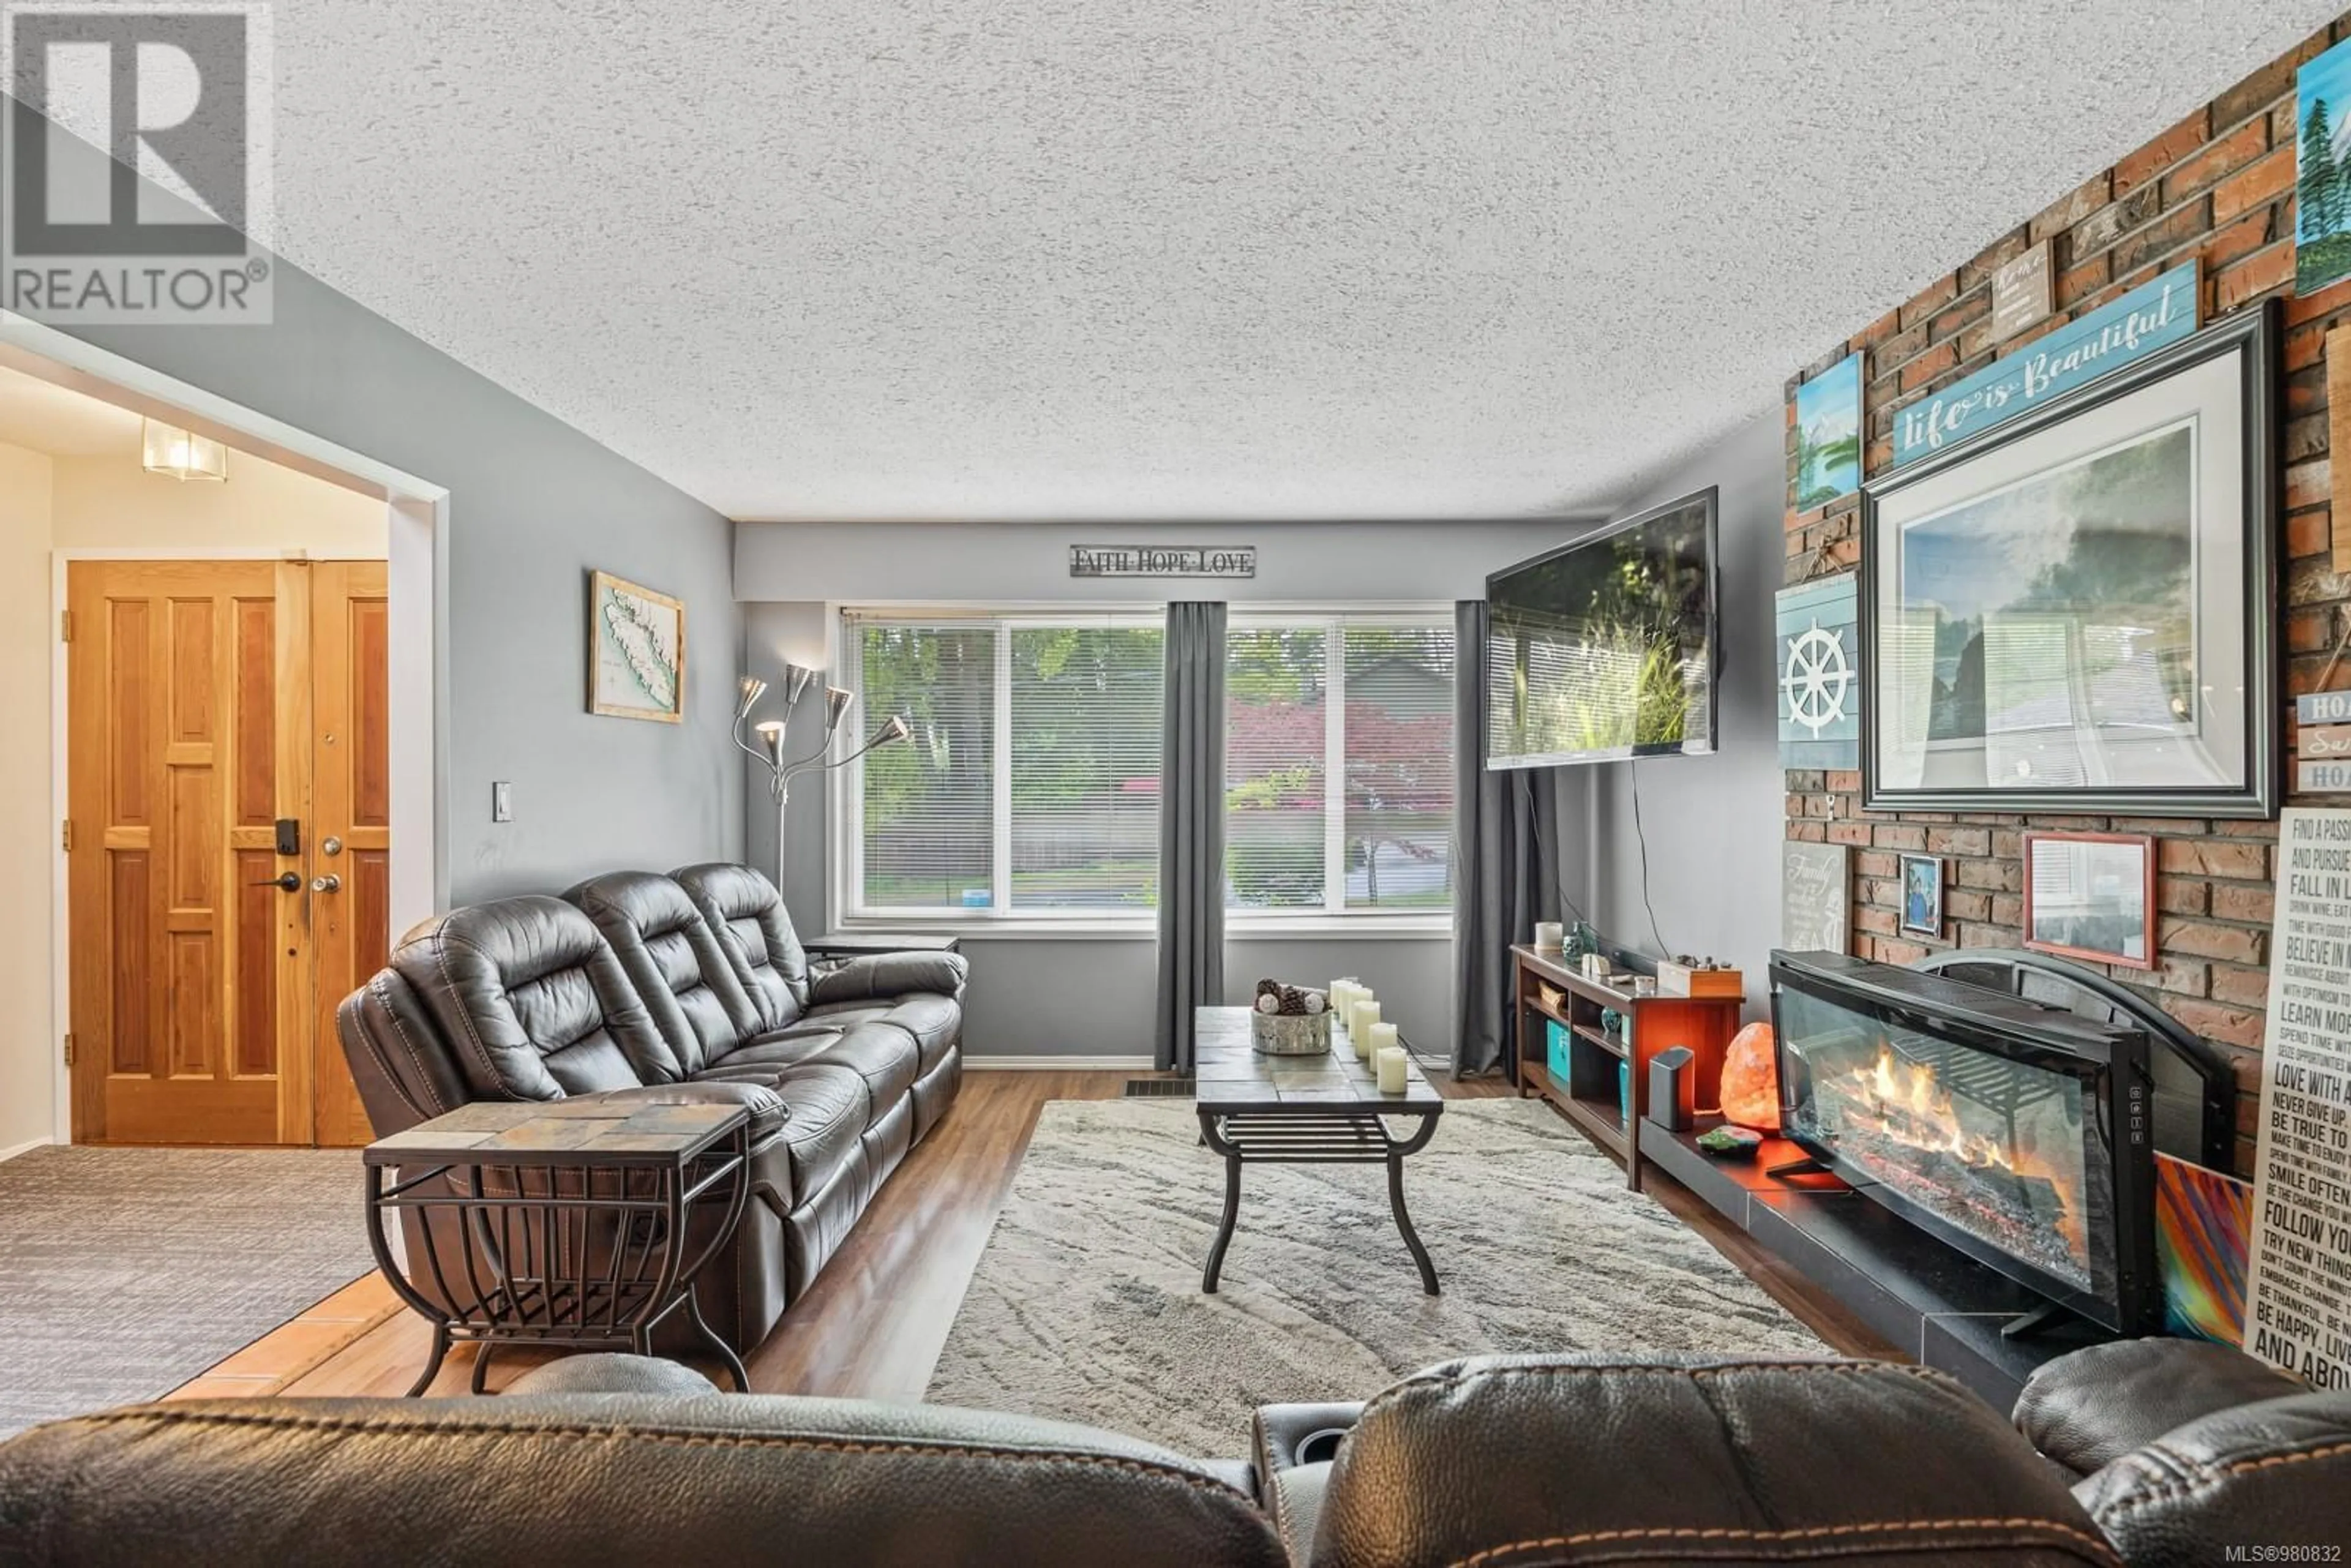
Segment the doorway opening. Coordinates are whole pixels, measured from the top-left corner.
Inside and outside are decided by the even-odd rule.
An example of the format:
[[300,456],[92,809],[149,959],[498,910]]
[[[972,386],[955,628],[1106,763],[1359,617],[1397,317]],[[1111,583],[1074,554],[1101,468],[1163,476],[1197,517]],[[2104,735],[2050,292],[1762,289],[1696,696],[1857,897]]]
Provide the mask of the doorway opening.
[[[437,597],[446,496],[421,483],[386,483],[386,472],[256,417],[248,432],[230,407],[128,364],[70,363],[0,345],[0,582],[54,611],[0,681],[0,703],[32,745],[0,768],[0,883],[27,883],[29,834],[46,843],[46,886],[7,888],[19,909],[51,912],[17,994],[52,999],[0,1029],[0,1158],[35,1143],[351,1145],[369,1134],[333,1026],[336,1004],[382,963],[396,932],[431,910],[444,883],[437,814]],[[226,479],[158,473],[155,421],[223,443]]]

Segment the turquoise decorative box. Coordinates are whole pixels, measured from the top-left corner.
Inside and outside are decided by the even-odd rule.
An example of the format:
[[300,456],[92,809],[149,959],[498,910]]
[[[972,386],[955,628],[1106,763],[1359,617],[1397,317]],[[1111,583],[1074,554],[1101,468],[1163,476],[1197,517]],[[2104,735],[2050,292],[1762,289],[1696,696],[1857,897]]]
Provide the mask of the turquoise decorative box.
[[1618,1067],[1620,1099],[1620,1118],[1623,1125],[1629,1128],[1633,1118],[1633,1082],[1631,1063],[1627,1061],[1619,1061]]
[[1546,1035],[1548,1068],[1552,1075],[1562,1083],[1571,1082],[1570,1043],[1573,1037],[1569,1030],[1556,1019],[1546,1019]]

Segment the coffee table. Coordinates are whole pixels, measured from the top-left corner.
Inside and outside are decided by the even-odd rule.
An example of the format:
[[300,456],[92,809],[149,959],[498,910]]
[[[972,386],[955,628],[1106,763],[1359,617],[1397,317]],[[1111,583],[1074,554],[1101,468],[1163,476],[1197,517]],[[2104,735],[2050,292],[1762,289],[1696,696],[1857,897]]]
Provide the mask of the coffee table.
[[[1344,1030],[1334,1023],[1331,1051],[1310,1056],[1261,1055],[1250,1046],[1249,1009],[1238,1007],[1199,1008],[1196,1016],[1196,1099],[1203,1143],[1226,1160],[1226,1192],[1221,1221],[1204,1270],[1202,1291],[1217,1292],[1223,1261],[1237,1223],[1244,1164],[1385,1164],[1392,1212],[1429,1296],[1440,1293],[1437,1273],[1407,1214],[1403,1189],[1404,1160],[1430,1143],[1446,1103],[1413,1061],[1403,1093],[1382,1094],[1371,1063],[1357,1059]],[[1389,1123],[1410,1122],[1410,1131],[1399,1137]]]

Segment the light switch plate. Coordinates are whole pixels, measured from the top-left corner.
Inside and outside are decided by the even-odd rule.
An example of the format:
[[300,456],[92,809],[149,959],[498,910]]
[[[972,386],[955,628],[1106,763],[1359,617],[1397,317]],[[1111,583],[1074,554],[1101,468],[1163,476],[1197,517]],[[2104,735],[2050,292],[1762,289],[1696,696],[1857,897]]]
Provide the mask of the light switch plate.
[[492,783],[492,819],[494,822],[507,822],[512,820],[511,781],[496,780]]

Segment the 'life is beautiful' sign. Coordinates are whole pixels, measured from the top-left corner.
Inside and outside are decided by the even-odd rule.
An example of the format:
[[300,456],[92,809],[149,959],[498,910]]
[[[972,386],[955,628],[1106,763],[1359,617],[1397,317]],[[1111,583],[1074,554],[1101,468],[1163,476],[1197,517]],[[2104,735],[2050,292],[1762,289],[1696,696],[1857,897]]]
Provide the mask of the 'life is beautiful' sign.
[[2193,259],[2104,307],[2057,329],[1948,388],[1909,404],[1896,413],[1891,465],[1897,465],[1976,434],[2048,402],[2125,364],[2193,334],[2199,324],[2199,270]]
[[1255,547],[1145,546],[1104,546],[1071,545],[1069,574],[1073,578],[1204,578],[1254,579],[1256,565]]

